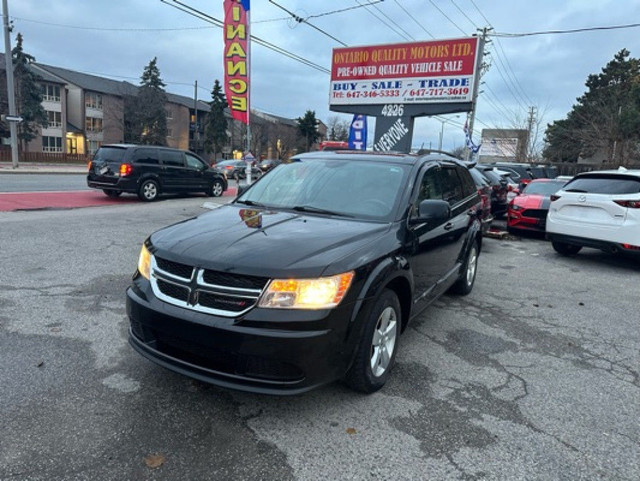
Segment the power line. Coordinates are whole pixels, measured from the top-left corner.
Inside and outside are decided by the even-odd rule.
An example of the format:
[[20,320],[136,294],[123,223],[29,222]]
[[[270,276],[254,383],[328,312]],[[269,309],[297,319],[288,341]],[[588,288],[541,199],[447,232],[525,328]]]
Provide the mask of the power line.
[[372,5],[377,10],[395,26],[400,30],[412,40],[416,39],[408,32],[390,17],[385,13],[376,5],[374,4],[378,2],[371,2],[371,0],[368,0],[368,5]]
[[479,30],[480,28],[457,4],[454,0],[451,0],[451,2],[460,13],[471,23],[474,28]]
[[504,33],[496,32],[490,35],[492,36],[497,37],[513,38],[520,37],[544,35],[561,34],[566,34],[579,33],[593,31],[602,31],[620,29],[635,28],[640,27],[640,23],[634,23],[636,24],[631,24],[607,26],[586,27],[575,29],[542,31],[525,33]]
[[374,12],[370,9],[368,7],[373,4],[368,3],[366,4],[362,4],[359,0],[355,0],[360,6],[365,7],[366,11],[369,12],[369,13],[395,33],[400,36],[404,39],[406,40],[410,40],[406,35],[401,32],[400,32],[393,27],[388,23],[381,18]]
[[[314,14],[303,17],[306,21],[312,18],[318,18],[339,13],[364,7],[364,5],[356,5],[358,6],[347,7],[342,9],[334,10],[317,14]],[[269,19],[254,21],[256,20],[252,20],[252,24],[274,22],[279,21],[288,20],[292,17],[284,17]],[[385,0],[375,0],[370,4],[379,3]]]
[[294,13],[282,6],[277,3],[273,0],[269,0],[269,2],[288,13],[295,20],[299,23],[304,23],[308,25],[326,36],[334,40],[339,43],[345,47],[347,47],[347,44],[338,39],[324,30],[316,26],[311,23],[306,19],[298,16]]
[[404,11],[407,16],[411,19],[426,33],[433,39],[437,38],[429,32],[415,17],[415,16],[409,13],[404,6],[401,5],[398,1],[399,0],[394,0],[397,5]]
[[[307,59],[275,45],[252,34],[250,36],[252,41],[273,51],[324,73],[330,74],[330,70]],[[213,24],[221,28],[224,28],[224,22],[177,0],[170,0],[172,3],[167,0],[161,0],[161,2],[202,20]]]
[[56,27],[73,29],[99,31],[116,31],[123,32],[127,31],[144,32],[171,31],[200,30],[205,29],[213,29],[213,26],[176,27],[168,28],[118,28],[78,26],[76,25],[60,24],[51,22],[47,22],[12,16],[10,20],[19,20],[19,21],[32,23]]
[[429,1],[442,15],[460,31],[461,31],[463,35],[468,36],[468,34],[461,28],[450,18],[445,14],[443,10],[438,7],[434,2],[433,0],[429,0]]

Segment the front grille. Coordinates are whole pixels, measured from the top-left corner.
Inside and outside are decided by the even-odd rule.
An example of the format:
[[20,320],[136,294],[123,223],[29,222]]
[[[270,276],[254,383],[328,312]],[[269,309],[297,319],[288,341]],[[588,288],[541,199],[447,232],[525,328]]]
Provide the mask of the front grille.
[[189,279],[192,277],[193,267],[171,261],[157,257],[155,257],[158,268],[170,274],[187,279]]
[[546,219],[547,213],[549,211],[542,209],[526,209],[522,214],[523,216],[533,218],[542,219]]
[[186,287],[178,286],[178,285],[160,280],[158,280],[157,285],[161,292],[165,295],[170,297],[181,301],[186,303],[189,298],[189,289]]
[[235,288],[252,289],[258,289],[262,290],[266,284],[268,280],[267,278],[252,276],[245,276],[217,271],[205,270],[203,274],[203,278],[206,283],[214,285],[231,287]]
[[268,278],[241,275],[203,269],[152,256],[152,266],[151,285],[156,297],[168,303],[201,312],[228,317],[236,317],[246,312],[255,306],[269,280]]
[[198,300],[199,304],[205,307],[218,310],[225,310],[233,312],[240,312],[244,310],[249,306],[253,305],[254,302],[248,299],[237,298],[209,293],[204,291],[198,291]]

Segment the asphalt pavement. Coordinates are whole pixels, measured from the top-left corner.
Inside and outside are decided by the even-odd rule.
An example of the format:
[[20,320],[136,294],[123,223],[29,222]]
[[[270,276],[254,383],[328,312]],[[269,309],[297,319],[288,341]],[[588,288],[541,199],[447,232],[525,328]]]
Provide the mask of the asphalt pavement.
[[[400,339],[398,356],[390,381],[380,392],[368,396],[352,392],[339,382],[288,399],[235,392],[202,384],[164,369],[142,358],[127,344],[128,324],[123,300],[142,242],[152,231],[204,212],[202,197],[82,209],[0,213],[0,449],[0,480],[302,480],[639,480],[640,410],[638,303],[638,264],[588,248],[575,257],[560,257],[542,238],[485,239],[475,287],[468,297],[444,296],[414,321]],[[208,203],[222,204],[230,199],[208,199]]]

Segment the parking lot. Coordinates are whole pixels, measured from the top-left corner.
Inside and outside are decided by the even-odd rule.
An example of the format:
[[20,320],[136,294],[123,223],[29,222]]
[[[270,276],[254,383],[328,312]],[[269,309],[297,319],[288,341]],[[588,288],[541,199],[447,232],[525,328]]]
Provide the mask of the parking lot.
[[586,248],[576,257],[559,257],[543,238],[485,239],[475,287],[469,297],[444,297],[428,309],[402,336],[392,378],[380,392],[368,396],[354,393],[338,382],[300,396],[281,398],[240,393],[212,387],[162,369],[139,356],[129,347],[123,294],[134,271],[140,246],[149,232],[203,212],[203,201],[219,203],[229,200],[192,198],[81,209],[0,213],[0,405],[0,480],[37,480],[316,479],[507,480],[639,480],[640,358],[638,263]]

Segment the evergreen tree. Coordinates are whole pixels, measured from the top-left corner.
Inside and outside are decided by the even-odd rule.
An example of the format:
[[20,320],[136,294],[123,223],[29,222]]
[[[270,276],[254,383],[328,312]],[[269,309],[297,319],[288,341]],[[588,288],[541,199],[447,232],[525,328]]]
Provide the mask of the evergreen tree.
[[16,104],[19,115],[24,119],[18,125],[18,138],[21,144],[22,150],[25,151],[28,142],[34,139],[37,135],[39,126],[47,128],[48,122],[47,114],[42,105],[42,91],[41,87],[38,83],[38,77],[31,69],[29,65],[35,61],[34,57],[23,51],[23,37],[19,32],[16,41],[16,45],[12,51],[12,58],[14,70],[14,80],[16,92]]
[[227,132],[228,127],[227,120],[224,113],[227,108],[227,101],[222,89],[219,81],[215,80],[211,95],[212,99],[209,103],[210,109],[205,118],[204,145],[206,153],[213,153],[214,161],[217,157],[217,153],[222,151],[222,148],[229,142],[229,136]]
[[304,116],[297,119],[298,131],[304,143],[306,151],[310,150],[312,144],[314,143],[319,139],[320,135],[318,131],[318,121],[315,116],[315,111],[307,110]]
[[135,138],[139,135],[139,142],[144,144],[159,145],[166,145],[167,129],[166,109],[167,97],[164,89],[165,85],[160,76],[160,72],[157,66],[157,56],[144,68],[141,80],[140,87],[134,103],[134,109],[125,105],[126,114],[133,114],[129,121],[129,134]]
[[589,75],[586,84],[587,90],[577,101],[565,119],[553,122],[546,130],[546,138],[547,146],[544,153],[546,158],[557,161],[576,161],[579,156],[586,157],[602,153],[608,161],[615,160],[619,165],[623,165],[639,153],[640,145],[640,60],[631,57],[629,50],[623,49],[603,68],[601,73]]

